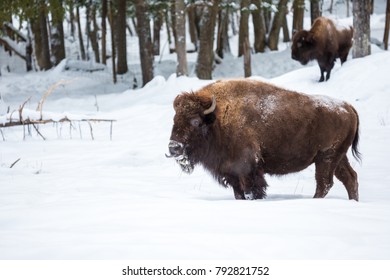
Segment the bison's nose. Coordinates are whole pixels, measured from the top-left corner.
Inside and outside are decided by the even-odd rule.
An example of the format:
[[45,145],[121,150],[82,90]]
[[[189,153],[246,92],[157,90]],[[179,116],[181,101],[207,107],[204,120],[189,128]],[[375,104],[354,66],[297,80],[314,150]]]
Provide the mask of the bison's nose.
[[176,157],[183,154],[183,144],[179,142],[172,140],[171,139],[168,146],[170,155]]

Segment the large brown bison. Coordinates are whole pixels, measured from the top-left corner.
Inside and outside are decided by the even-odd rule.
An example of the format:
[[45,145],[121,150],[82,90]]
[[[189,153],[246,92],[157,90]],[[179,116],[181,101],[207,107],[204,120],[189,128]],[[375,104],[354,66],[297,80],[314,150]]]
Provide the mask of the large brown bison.
[[333,21],[324,17],[319,17],[314,22],[310,30],[309,31],[303,30],[296,32],[293,37],[292,50],[292,59],[299,61],[301,64],[306,65],[311,60],[317,60],[320,68],[321,74],[320,82],[324,81],[324,72],[326,72],[326,80],[330,79],[330,74],[336,59],[340,58],[342,64],[346,61],[350,49],[352,45],[353,32],[353,28],[345,29],[337,29]]
[[358,114],[352,106],[345,102],[322,96],[302,94],[277,87],[273,85],[253,80],[226,80],[213,83],[195,92],[179,94],[174,101],[175,116],[169,146],[169,153],[165,156],[175,158],[184,172],[191,173],[196,164],[201,164],[225,187],[232,186],[236,199],[260,199],[265,197],[267,184],[263,174],[280,175],[301,171],[314,162],[316,169],[315,177],[317,184],[315,198],[324,198],[333,184],[333,174],[345,185],[350,199],[358,200],[358,188],[357,175],[350,165],[346,154],[350,146],[356,159],[360,157],[357,148],[359,137],[358,129],[359,125]]

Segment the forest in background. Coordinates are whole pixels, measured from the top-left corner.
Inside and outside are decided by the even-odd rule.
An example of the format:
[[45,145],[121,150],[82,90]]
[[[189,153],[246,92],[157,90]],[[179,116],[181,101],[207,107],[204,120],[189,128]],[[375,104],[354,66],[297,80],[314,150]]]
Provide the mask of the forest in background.
[[[196,76],[201,79],[212,79],[213,63],[219,63],[230,50],[229,34],[238,35],[238,53],[233,55],[243,56],[245,77],[251,76],[251,54],[271,50],[278,50],[279,39],[288,42],[296,31],[303,29],[304,13],[310,12],[311,23],[326,10],[331,14],[334,5],[345,5],[347,16],[353,16],[354,38],[352,57],[362,57],[370,54],[370,15],[373,11],[374,0],[334,0],[328,1],[316,0],[170,0],[165,1],[153,0],[4,0],[0,1],[0,45],[11,55],[16,55],[26,61],[26,71],[38,71],[51,69],[70,55],[65,52],[66,41],[74,42],[78,41],[79,51],[76,59],[104,65],[110,60],[114,84],[118,76],[128,72],[126,36],[138,36],[143,85],[154,78],[154,57],[160,54],[160,33],[166,31],[171,53],[177,53],[177,76],[188,75],[187,52],[197,52],[197,59],[195,69]],[[387,0],[386,15],[382,47],[387,50],[390,18],[390,0]],[[249,31],[249,24],[253,24],[254,38],[251,43]],[[288,26],[287,15],[290,11],[293,15],[292,26]],[[80,19],[84,12],[86,17],[85,24]],[[186,42],[186,38],[190,38],[190,42]]]

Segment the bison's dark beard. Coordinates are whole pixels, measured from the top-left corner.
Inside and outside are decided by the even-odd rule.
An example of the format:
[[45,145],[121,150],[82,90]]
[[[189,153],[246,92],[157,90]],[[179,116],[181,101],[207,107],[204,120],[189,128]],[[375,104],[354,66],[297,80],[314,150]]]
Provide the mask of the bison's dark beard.
[[176,162],[179,164],[183,172],[190,174],[192,173],[194,169],[194,165],[185,153],[184,154],[177,157],[175,157]]
[[193,161],[190,160],[188,154],[185,149],[183,144],[176,141],[171,141],[169,145],[170,148],[175,148],[180,147],[181,152],[176,150],[178,149],[173,149],[172,152],[170,151],[169,155],[165,154],[167,158],[171,158],[173,157],[180,166],[182,170],[186,173],[190,174],[192,173],[194,169],[194,165]]

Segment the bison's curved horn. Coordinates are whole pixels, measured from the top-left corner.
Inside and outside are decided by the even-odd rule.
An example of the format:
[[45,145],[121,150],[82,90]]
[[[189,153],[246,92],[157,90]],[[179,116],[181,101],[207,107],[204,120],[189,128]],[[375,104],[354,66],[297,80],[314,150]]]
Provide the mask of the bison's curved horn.
[[214,95],[212,97],[212,105],[209,107],[211,108],[209,108],[204,111],[204,115],[210,114],[211,113],[215,110],[216,106],[216,99]]

